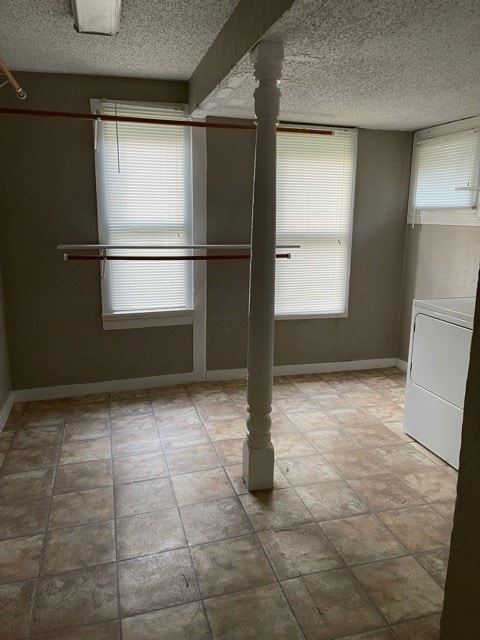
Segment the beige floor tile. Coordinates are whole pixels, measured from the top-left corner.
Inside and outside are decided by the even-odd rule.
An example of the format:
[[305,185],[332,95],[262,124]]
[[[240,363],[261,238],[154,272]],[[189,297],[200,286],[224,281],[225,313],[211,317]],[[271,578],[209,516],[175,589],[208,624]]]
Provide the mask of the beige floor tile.
[[442,608],[443,596],[443,591],[414,558],[409,556],[352,568],[354,573],[378,606],[390,624],[439,612]]
[[270,529],[286,528],[296,525],[312,522],[312,516],[294,489],[276,489],[269,491],[257,491],[240,495],[240,500],[250,520],[255,531],[260,531]]
[[449,549],[445,548],[419,554],[415,556],[417,560],[435,581],[444,589],[448,564],[449,554]]
[[114,486],[115,508],[115,517],[122,517],[174,507],[175,501],[173,490],[169,478],[156,478],[153,479],[117,485]]
[[156,433],[156,424],[152,415],[148,414],[144,414],[142,415],[124,416],[112,417],[111,422],[111,429],[112,435],[117,436],[148,435],[152,435]]
[[349,636],[337,639],[338,640],[397,640],[391,631],[387,628],[379,629]]
[[59,446],[50,447],[15,450],[11,449],[5,454],[5,458],[1,467],[0,474],[5,475],[22,472],[49,468],[55,466],[57,462],[59,450]]
[[144,401],[149,399],[149,393],[147,389],[133,389],[131,390],[125,390],[110,392],[109,397],[110,403],[114,402],[118,402],[120,403],[125,402],[136,401],[140,403]]
[[205,422],[205,428],[212,441],[232,439],[237,439],[245,436],[246,428],[246,424],[244,418],[236,418],[228,420]]
[[195,405],[198,413],[202,421],[206,422],[218,420],[222,421],[231,419],[240,418],[241,416],[235,404],[227,397],[227,399],[223,401],[219,401],[215,400],[211,403],[199,403],[195,400]]
[[418,442],[413,441],[409,444],[412,447],[423,455],[428,458],[438,466],[442,466],[446,464],[446,462]]
[[214,443],[214,448],[223,465],[237,464],[242,462],[242,457],[244,438],[239,438],[235,439],[219,440]]
[[383,425],[388,429],[392,431],[400,437],[403,441],[408,442],[413,442],[413,439],[409,435],[405,433],[404,429],[403,422],[393,423],[395,422],[388,422]]
[[115,484],[121,484],[131,482],[164,477],[168,476],[168,470],[165,458],[162,453],[146,453],[123,457],[113,459],[114,480]]
[[303,635],[278,584],[272,584],[259,587],[240,593],[223,596],[207,600],[205,604],[208,616],[215,638],[226,640],[276,640],[303,640]]
[[203,470],[221,467],[221,462],[214,448],[211,444],[197,446],[184,448],[167,452],[166,457],[172,475],[183,474]]
[[129,434],[116,435],[112,436],[112,452],[114,457],[121,457],[133,455],[161,452],[162,450],[161,441],[155,429],[149,433]]
[[186,546],[186,541],[179,513],[177,508],[172,508],[116,519],[117,555],[120,560],[153,554]]
[[94,393],[96,394],[91,394],[75,396],[66,399],[68,407],[78,406],[91,405],[99,403],[106,404],[109,400],[109,393]]
[[284,580],[307,574],[314,573],[344,566],[344,563],[325,536],[317,523],[304,524],[283,529],[264,531],[258,534],[261,543],[279,580]]
[[[346,404],[349,404],[344,396],[335,391],[332,386],[331,392],[325,393],[320,393],[315,396],[315,401],[319,408],[323,411],[327,411],[344,408]],[[351,409],[352,407],[355,405],[351,405]]]
[[274,447],[276,460],[287,457],[292,457],[312,455],[318,453],[312,444],[305,436],[298,432],[296,433],[286,433],[272,434],[272,442]]
[[235,495],[230,481],[224,470],[219,468],[186,474],[173,476],[172,482],[179,506],[182,506],[210,500],[229,497]]
[[351,427],[345,426],[344,429],[351,435],[364,447],[368,448],[375,447],[399,445],[403,444],[404,440],[398,435],[391,430],[387,428],[382,423],[369,425]]
[[424,503],[423,499],[397,476],[393,474],[385,474],[376,476],[352,479],[347,482],[374,511],[378,511],[419,505]]
[[50,529],[72,527],[83,524],[111,520],[113,519],[113,496],[112,487],[100,487],[79,492],[57,495],[53,497],[49,526]]
[[381,393],[374,391],[367,387],[367,390],[345,392],[344,394],[348,401],[358,405],[363,408],[367,408],[368,406],[377,405],[381,403],[385,398]]
[[343,478],[348,479],[377,475],[384,473],[388,470],[378,459],[367,451],[363,450],[355,450],[353,451],[347,451],[325,452],[323,454],[327,462],[336,469],[336,470]]
[[434,462],[412,447],[410,443],[405,443],[394,446],[376,447],[370,451],[374,455],[388,467],[390,471],[401,473],[413,470],[436,466]]
[[110,438],[100,438],[96,439],[74,442],[65,442],[62,446],[60,457],[60,465],[81,462],[86,462],[92,460],[111,458],[111,451]]
[[103,486],[108,486],[113,484],[111,463],[110,459],[99,460],[69,464],[58,467],[55,479],[54,492],[56,494],[76,492]]
[[107,402],[97,402],[90,405],[79,405],[75,406],[73,405],[68,407],[66,412],[65,421],[67,425],[76,422],[80,422],[86,420],[95,420],[108,419],[110,414],[109,405]]
[[296,413],[289,413],[289,418],[296,427],[303,433],[305,433],[321,429],[334,429],[338,427],[338,425],[327,413],[320,411],[316,411],[314,412],[306,413],[302,412]]
[[115,546],[115,538],[114,525],[112,521],[95,523],[66,529],[59,529],[48,532],[46,536],[44,560],[42,573],[46,574],[57,573],[116,561]]
[[101,438],[110,436],[110,427],[108,419],[94,419],[82,422],[70,424],[66,426],[64,434],[64,441],[68,442],[73,441],[78,441]]
[[34,427],[48,425],[56,425],[63,424],[65,417],[65,409],[61,408],[59,409],[50,409],[34,411],[30,413],[23,413],[20,422],[20,427]]
[[22,580],[37,577],[39,574],[40,563],[43,546],[43,535],[33,535],[35,536],[0,541],[0,583]]
[[15,433],[10,446],[11,449],[28,449],[33,448],[35,449],[56,447],[61,442],[63,425],[58,424],[49,425],[18,429]]
[[46,470],[38,470],[12,474],[0,477],[0,503],[5,504],[11,502],[18,502],[20,497],[30,500],[40,500],[50,496],[53,488],[54,469],[51,468]]
[[172,428],[178,426],[197,425],[202,424],[196,410],[193,406],[171,409],[166,409],[162,407],[154,406],[154,413],[156,422],[159,429]]
[[252,535],[249,536],[204,544],[191,548],[192,556],[199,582],[200,590],[204,598],[208,598],[248,589],[274,582],[275,578],[262,548],[256,537]]
[[428,501],[434,501],[453,500],[456,496],[457,474],[452,468],[446,466],[436,467],[418,470],[406,473],[399,474],[406,483]]
[[412,553],[418,553],[424,551],[428,551],[450,545],[451,527],[452,526],[427,505],[413,507],[379,513],[379,517],[408,549]]
[[249,521],[237,497],[230,497],[217,500],[188,505],[180,508],[180,512],[188,541],[191,545],[222,540],[248,534],[253,531]]
[[189,425],[185,426],[180,426],[162,430],[161,433],[161,439],[165,450],[182,447],[186,447],[210,443],[210,439],[204,427],[200,425]]
[[317,397],[320,394],[326,394],[333,393],[334,389],[328,382],[319,380],[315,380],[311,379],[308,375],[304,376],[292,376],[294,384],[299,387],[299,388],[305,395]]
[[384,621],[369,599],[348,569],[335,569],[282,582],[282,586],[289,602],[302,628],[307,640],[328,640],[346,635],[384,626]]
[[97,624],[73,628],[46,635],[42,635],[40,640],[120,640],[120,622],[115,620],[108,620],[108,621]]
[[16,582],[8,584],[0,585],[0,640],[17,640],[25,638],[29,636],[30,628],[30,619],[33,602],[35,583],[34,579],[33,581]]
[[[242,464],[226,465],[225,470],[233,485],[235,492],[239,495],[245,494],[249,492],[243,478],[243,469]],[[290,484],[282,473],[277,464],[274,467],[274,489],[286,488],[290,488]]]
[[296,488],[298,493],[316,520],[323,521],[364,514],[369,511],[368,507],[346,482],[342,481],[334,481],[332,482],[310,485]]
[[456,500],[446,500],[448,501],[436,502],[431,502],[430,504],[433,509],[440,515],[448,521],[453,522],[454,513],[456,502]]
[[50,497],[39,500],[27,500],[22,502],[16,501],[5,504],[0,503],[0,538],[8,538],[22,536],[26,536],[45,531],[47,525],[48,515],[50,507]]
[[53,399],[48,399],[33,401],[26,402],[24,405],[23,412],[27,414],[33,413],[39,410],[58,409],[65,409],[68,405],[68,398],[51,398]]
[[300,393],[289,397],[277,398],[274,403],[276,407],[287,414],[298,413],[318,413],[319,409],[318,405],[310,398],[304,396],[304,395]]
[[118,563],[118,574],[120,594],[120,608],[122,617],[142,613],[195,601],[200,597],[188,549],[184,548],[123,561]]
[[328,452],[336,451],[360,449],[359,443],[343,429],[337,428],[339,429],[326,429],[310,432],[306,434],[308,439],[321,454]]
[[340,479],[338,473],[328,464],[323,456],[318,454],[300,457],[286,458],[278,461],[278,466],[285,478],[289,481],[292,486],[299,486],[331,481]]
[[110,402],[110,410],[111,416],[115,418],[120,417],[141,415],[143,414],[148,415],[152,415],[152,408],[149,397],[148,399],[142,400],[136,399],[114,400]]
[[122,619],[122,634],[123,640],[210,640],[211,634],[202,604],[198,602],[182,605]]
[[404,412],[403,408],[397,404],[389,401],[385,401],[378,405],[368,407],[368,411],[373,417],[385,422],[398,422],[403,420]]
[[0,452],[4,452],[8,450],[10,446],[11,440],[12,440],[15,433],[12,429],[12,431],[6,431],[4,428],[0,433]]
[[329,413],[332,418],[342,426],[353,428],[357,426],[364,426],[377,423],[377,421],[367,412],[357,407],[339,408],[330,410]]
[[39,580],[34,615],[33,628],[34,634],[41,635],[65,628],[96,623],[117,617],[117,587],[115,565],[109,564],[69,572],[58,576],[46,577]]
[[440,615],[433,615],[417,620],[410,621],[399,624],[393,627],[398,640],[439,640],[440,636]]
[[353,565],[377,561],[407,554],[407,550],[378,519],[375,515],[368,514],[344,519],[323,522],[321,526],[330,541],[348,565]]

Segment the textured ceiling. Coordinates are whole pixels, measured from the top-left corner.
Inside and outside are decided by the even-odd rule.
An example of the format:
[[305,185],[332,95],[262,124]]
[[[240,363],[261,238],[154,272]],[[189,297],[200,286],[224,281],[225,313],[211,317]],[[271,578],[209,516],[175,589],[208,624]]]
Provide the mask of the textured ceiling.
[[[286,120],[349,125],[362,127],[411,130],[480,114],[480,0],[298,0],[266,35],[281,38],[285,45],[284,77],[282,83],[281,118]],[[202,105],[204,113],[220,116],[253,117],[253,82],[250,62],[247,55]]]
[[237,0],[123,0],[120,32],[114,37],[79,34],[74,29],[70,0],[0,0],[0,55],[11,68],[15,70],[62,73],[72,73],[187,80],[202,58],[237,4]]

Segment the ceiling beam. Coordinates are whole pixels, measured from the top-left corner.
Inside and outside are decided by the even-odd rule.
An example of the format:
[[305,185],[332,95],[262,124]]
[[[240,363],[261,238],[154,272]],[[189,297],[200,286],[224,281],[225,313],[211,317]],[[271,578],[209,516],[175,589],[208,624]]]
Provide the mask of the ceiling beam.
[[193,73],[189,81],[189,103],[190,111],[193,115],[201,104],[244,56],[265,34],[276,21],[294,4],[295,0],[241,0],[211,46]]

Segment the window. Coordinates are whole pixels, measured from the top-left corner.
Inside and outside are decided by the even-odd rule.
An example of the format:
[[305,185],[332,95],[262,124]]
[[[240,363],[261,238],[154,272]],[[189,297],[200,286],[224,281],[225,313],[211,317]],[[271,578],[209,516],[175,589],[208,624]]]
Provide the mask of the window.
[[292,260],[276,262],[276,317],[285,319],[302,317],[343,316],[347,313],[356,149],[356,130],[335,129],[331,135],[279,133],[277,145],[277,244],[299,244],[302,248],[291,250]]
[[412,183],[409,210],[409,222],[413,223],[417,222],[425,224],[479,224],[478,215],[478,177],[480,161],[480,142],[478,128],[448,132],[452,125],[445,125],[420,132],[415,135],[412,169]]
[[[96,161],[100,244],[158,244],[183,245],[191,243],[191,215],[188,200],[189,190],[186,184],[190,159],[188,133],[182,126],[113,122],[98,123]],[[138,262],[106,262],[105,276],[102,281],[103,314],[104,328],[126,328],[176,323],[190,323],[192,315],[192,266],[188,261]],[[182,110],[151,105],[92,101],[94,110],[103,114],[166,119],[179,119],[184,115]],[[145,255],[159,253],[154,250],[115,250],[115,255]],[[188,251],[175,249],[175,255],[184,255]]]

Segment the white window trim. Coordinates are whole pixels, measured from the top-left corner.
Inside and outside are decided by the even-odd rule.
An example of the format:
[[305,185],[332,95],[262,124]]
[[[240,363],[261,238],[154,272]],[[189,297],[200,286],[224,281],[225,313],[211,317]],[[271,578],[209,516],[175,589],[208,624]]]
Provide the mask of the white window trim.
[[[115,312],[110,311],[111,307],[108,303],[110,294],[107,279],[101,277],[101,265],[99,265],[102,307],[102,322],[104,330],[129,329],[177,325],[192,325],[194,321],[194,309],[184,309],[163,311]],[[106,237],[104,204],[106,200],[106,186],[104,178],[104,169],[103,136],[99,135],[94,121],[93,132],[95,151],[95,169],[97,204],[97,221],[99,238]],[[118,104],[130,104],[165,108],[180,109],[186,111],[187,105],[179,103],[158,103],[122,100],[118,99]],[[190,152],[189,161],[186,170],[186,180],[190,186],[186,191],[187,206],[192,209],[192,155]],[[90,107],[91,113],[101,113],[102,99],[90,99]],[[193,236],[193,216],[190,214],[190,223],[189,236]],[[190,134],[185,140],[191,151],[192,142]],[[192,305],[194,292],[192,287]],[[188,128],[186,133],[191,133]]]
[[[349,305],[351,266],[353,235],[354,216],[356,181],[358,146],[358,129],[351,127],[330,127],[311,125],[307,128],[332,131],[354,131],[354,155],[353,164],[352,187],[350,207],[350,229],[347,262],[347,269],[345,307],[344,311],[340,313],[308,314],[297,313],[287,314],[275,314],[275,321],[294,320],[333,319],[348,318]],[[299,129],[306,125],[298,125]]]
[[429,208],[415,209],[414,200],[417,182],[419,157],[418,152],[418,142],[424,140],[475,129],[480,127],[480,115],[462,120],[432,127],[415,132],[413,139],[412,160],[407,223],[413,227],[417,224],[424,224],[454,226],[480,226],[480,198],[475,209],[457,208]]

